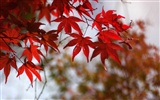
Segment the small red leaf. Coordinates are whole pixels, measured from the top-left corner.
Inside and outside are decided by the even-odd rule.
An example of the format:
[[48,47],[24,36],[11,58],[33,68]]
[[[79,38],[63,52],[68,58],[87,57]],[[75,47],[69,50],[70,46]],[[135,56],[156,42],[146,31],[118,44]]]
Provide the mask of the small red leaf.
[[132,26],[129,26],[125,24],[123,24],[122,27],[123,30],[126,30]]
[[122,50],[124,49],[120,46],[116,44],[112,43],[110,45],[112,49],[118,50]]
[[9,45],[10,44],[5,43],[7,42],[3,40],[5,39],[0,39],[0,50],[4,50],[10,52],[16,52],[13,50],[12,49]]
[[78,24],[74,22],[70,22],[70,24],[75,30],[79,32],[79,34],[82,34],[81,30]]
[[104,65],[105,63],[105,58],[106,60],[109,56],[114,60],[120,63],[120,61],[118,57],[118,55],[116,51],[117,50],[122,50],[122,49],[119,45],[112,43],[106,43],[102,41],[99,41],[94,44],[96,44],[92,55],[91,58],[91,60],[99,54],[100,54],[101,60]]
[[101,50],[99,48],[95,48],[92,55],[91,60],[99,54],[101,53]]
[[26,56],[29,61],[33,60],[32,59],[32,54],[29,49],[31,48],[25,48],[25,49],[22,54],[21,57]]
[[10,57],[9,54],[0,53],[0,70],[4,69],[5,80],[5,84],[6,83],[11,70],[11,67],[15,68],[17,71],[17,66],[15,60],[15,58],[14,57]]
[[67,34],[71,32],[71,27],[69,23],[66,23],[64,27],[64,30]]
[[51,20],[50,22],[51,16],[50,17],[50,12],[49,8],[50,10],[50,5],[46,6],[43,6],[41,10],[40,11],[38,18],[39,20],[45,16],[45,17],[50,24]]
[[73,51],[72,60],[73,61],[74,61],[74,57],[79,53],[81,49],[79,45],[76,45]]
[[111,30],[106,30],[99,32],[99,38],[105,42],[111,42],[111,40],[122,40],[122,39],[115,31]]
[[26,56],[28,60],[28,61],[32,61],[33,56],[40,64],[41,57],[40,59],[40,55],[42,55],[42,53],[38,50],[38,46],[36,45],[31,44],[30,47],[26,47],[21,56],[21,57]]
[[74,39],[70,41],[64,48],[64,49],[69,46],[73,46],[77,44],[77,39]]
[[58,32],[59,34],[60,30],[61,32],[64,27],[64,31],[67,33],[72,33],[72,29],[70,28],[73,28],[81,34],[82,34],[81,29],[80,29],[78,24],[75,22],[82,22],[84,21],[78,18],[79,17],[70,16],[68,17],[58,18],[52,21],[60,22],[60,24],[58,26]]
[[25,70],[25,72],[31,83],[31,85],[33,81],[33,77],[32,72],[41,82],[41,78],[40,74],[35,70],[42,70],[42,68],[38,66],[37,66],[33,63],[29,61],[25,62],[18,70],[18,74],[17,77],[23,73]]
[[108,59],[108,54],[104,51],[105,52],[101,52],[101,60],[104,65],[105,65],[105,59]]
[[23,73],[25,69],[25,65],[23,64],[18,70],[18,72],[17,77]]
[[6,77],[5,80],[5,84],[7,81],[8,77],[10,73],[10,69],[11,69],[9,64],[7,64],[4,68],[4,73]]
[[40,82],[41,80],[41,76],[40,75],[35,69],[31,68],[30,67],[31,72],[39,79]]
[[87,59],[87,62],[89,62],[89,57],[88,59],[89,55],[89,49],[87,45],[86,45],[84,46],[83,47],[83,52]]
[[90,39],[92,38],[88,37],[83,37],[82,34],[79,34],[73,33],[69,35],[74,38],[74,39],[69,42],[64,48],[69,47],[67,46],[72,46],[76,45],[73,51],[72,60],[74,59],[74,58],[80,51],[82,49],[84,54],[87,59],[88,62],[89,60],[88,56],[89,58],[89,47],[92,47],[93,49],[93,43]]
[[25,68],[25,72],[29,79],[32,85],[33,82],[33,76],[29,69],[27,68]]
[[121,63],[118,57],[118,55],[116,51],[110,48],[108,48],[107,51],[111,58],[119,63]]
[[42,34],[42,40],[40,41],[42,45],[43,44],[47,53],[48,49],[48,46],[52,46],[50,47],[56,50],[59,51],[58,47],[57,46],[54,41],[56,41],[58,38],[57,39],[58,35],[59,34],[54,34],[58,31],[52,30],[46,33],[47,34]]

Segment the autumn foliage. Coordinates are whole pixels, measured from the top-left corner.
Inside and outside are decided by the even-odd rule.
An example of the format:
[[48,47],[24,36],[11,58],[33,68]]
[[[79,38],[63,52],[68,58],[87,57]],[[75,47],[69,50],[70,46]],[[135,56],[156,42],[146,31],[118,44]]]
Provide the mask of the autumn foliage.
[[[127,31],[127,36],[134,37],[140,39],[135,41],[129,41],[133,48],[129,51],[126,45],[123,45],[123,52],[119,53],[119,60],[121,61],[121,65],[112,59],[108,59],[107,64],[107,71],[104,70],[103,65],[97,57],[90,63],[85,63],[85,60],[81,61],[82,60],[71,62],[71,56],[67,53],[62,54],[64,59],[62,59],[56,54],[54,53],[52,54],[57,56],[56,60],[54,57],[52,60],[48,59],[49,63],[46,63],[49,69],[51,78],[49,81],[54,83],[57,86],[50,85],[49,89],[53,88],[54,89],[58,87],[56,95],[53,91],[49,91],[53,95],[47,98],[57,99],[84,100],[159,100],[160,96],[160,90],[159,92],[160,84],[160,57],[159,50],[157,47],[146,42],[146,36],[145,36],[148,25],[143,20],[138,20],[132,25],[133,29]],[[56,64],[50,64],[55,60]]]
[[[115,10],[106,11],[101,7],[102,11],[95,16],[94,11],[97,9],[93,7],[91,2],[98,3],[98,0],[54,0],[50,3],[46,0],[1,0],[0,7],[0,70],[4,69],[4,74],[6,78],[6,83],[12,67],[18,72],[17,77],[25,72],[29,79],[32,84],[33,80],[33,74],[41,81],[41,77],[38,70],[44,70],[33,61],[34,59],[40,64],[43,58],[45,58],[45,54],[46,53],[42,52],[43,47],[47,54],[49,49],[52,49],[58,52],[61,52],[58,48],[57,42],[59,39],[59,35],[67,35],[72,38],[64,48],[74,46],[72,57],[72,60],[74,60],[74,57],[82,50],[88,62],[98,55],[100,55],[103,65],[105,65],[105,59],[109,58],[109,57],[116,61],[120,63],[118,56],[117,51],[124,49],[119,45],[126,44],[130,47],[128,40],[132,40],[126,36],[124,38],[122,32],[126,31],[131,26],[129,25],[123,24],[121,20],[125,16],[117,15]],[[79,23],[87,24],[88,27],[92,27],[92,29],[97,31],[97,35],[95,37],[98,39],[94,42],[90,36],[85,36],[85,32],[81,30]],[[46,31],[39,27],[46,24],[39,21],[44,17],[49,24],[55,23],[58,24],[57,28]],[[92,54],[91,58],[89,57],[90,49],[94,50]],[[17,62],[21,62],[21,65],[18,65]]]

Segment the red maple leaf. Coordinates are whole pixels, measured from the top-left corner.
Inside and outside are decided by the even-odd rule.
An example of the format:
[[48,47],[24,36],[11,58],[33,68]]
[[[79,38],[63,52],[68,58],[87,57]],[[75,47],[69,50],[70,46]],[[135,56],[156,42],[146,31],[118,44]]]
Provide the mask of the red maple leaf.
[[[33,20],[26,22],[26,28],[30,33],[35,32],[39,33],[43,31],[43,30],[39,28],[41,25],[45,25],[44,24],[40,22],[36,22],[36,19],[34,18],[31,19]],[[49,18],[48,21],[49,22],[50,22]]]
[[0,37],[0,50],[4,50],[8,52],[14,52],[16,51],[12,50],[12,48],[5,42],[3,38],[1,39]]
[[114,43],[107,43],[101,41],[93,43],[95,44],[95,47],[92,55],[91,60],[95,57],[100,54],[101,60],[104,65],[105,63],[105,58],[106,60],[109,56],[114,60],[120,63],[120,61],[118,57],[117,50],[123,50],[123,48],[118,45]]
[[[102,63],[104,64],[106,58],[110,57],[118,62],[119,62],[117,51],[123,49],[117,44],[112,42],[126,43],[129,47],[129,40],[123,40],[123,36],[125,39],[127,36],[119,34],[122,32],[127,30],[131,26],[122,23],[119,19],[124,18],[123,16],[115,14],[115,10],[110,10],[106,11],[102,8],[102,12],[98,14],[95,18],[92,18],[93,12],[95,10],[91,1],[98,2],[98,0],[53,0],[49,3],[48,0],[1,0],[0,7],[0,70],[4,69],[4,74],[6,78],[6,82],[9,75],[11,67],[17,69],[16,63],[18,60],[22,62],[22,66],[18,70],[18,76],[25,72],[32,84],[33,80],[33,74],[40,80],[42,79],[37,71],[42,69],[38,66],[36,66],[32,61],[34,57],[40,64],[41,60],[41,56],[45,57],[40,50],[41,45],[45,49],[47,53],[49,46],[57,51],[59,51],[58,47],[55,42],[58,38],[59,33],[63,30],[68,35],[73,38],[64,48],[71,46],[75,46],[73,51],[72,60],[74,60],[75,56],[82,50],[87,60],[89,60],[90,47],[94,49],[91,60],[98,55],[100,55]],[[93,21],[92,28],[98,28],[98,33],[96,36],[99,42],[92,42],[90,37],[84,36],[79,26],[79,22],[83,22],[87,25],[85,33],[90,26],[90,22]],[[56,30],[51,29],[51,31],[47,32],[40,28],[41,23],[39,21],[44,16],[49,23],[58,23]],[[24,48],[21,57],[19,58],[18,54],[16,49],[12,50],[15,46],[19,48]],[[36,18],[37,11],[39,11],[38,15],[38,20]],[[53,17],[55,20],[51,21]],[[22,57],[25,57],[25,59],[20,58]]]
[[1,71],[4,67],[4,73],[6,78],[5,79],[5,84],[7,81],[8,77],[10,73],[11,67],[15,68],[17,70],[16,60],[15,57],[10,57],[9,54],[6,54],[0,53],[0,69]]
[[101,13],[100,13],[98,14],[97,14],[93,23],[92,24],[92,28],[96,26],[99,31],[102,30],[102,24],[101,19],[102,21],[101,17]]
[[18,45],[22,37],[23,36],[19,33],[20,31],[20,29],[18,28],[12,28],[14,29],[8,28],[6,31],[0,34],[1,40],[2,38],[4,42],[8,43],[12,44],[11,43],[15,45]]
[[6,28],[6,31],[2,32],[0,35],[0,50],[4,50],[8,52],[14,52],[14,49],[13,51],[10,45],[12,44],[13,45],[21,45],[19,43],[22,37],[21,36],[19,33],[19,29],[17,28],[12,28],[14,29],[8,28]]
[[43,56],[42,52],[39,50],[37,45],[35,45],[31,44],[30,47],[25,47],[25,49],[22,54],[21,57],[26,56],[26,59],[27,57],[28,61],[32,61],[33,56],[40,64],[40,59],[41,61],[40,56],[40,55]]
[[41,8],[38,18],[39,20],[44,17],[45,17],[50,24],[51,20],[50,9],[50,5],[48,4],[47,6],[43,5],[42,4]]
[[52,16],[53,15],[57,17],[62,17],[63,15],[64,14],[69,15],[69,12],[73,10],[70,8],[72,8],[69,3],[71,0],[54,0],[52,3],[51,8],[52,12]]
[[121,32],[126,30],[131,27],[130,26],[130,25],[123,24],[119,22],[119,19],[124,18],[126,18],[124,16],[115,14],[115,12],[114,14],[115,10],[109,10],[105,12],[103,8],[101,13],[102,15],[102,20],[101,18],[102,24],[103,22],[105,26],[109,27],[109,25],[112,25],[115,29],[117,32]]
[[25,72],[29,79],[32,85],[33,79],[33,73],[39,80],[40,81],[41,81],[41,77],[40,74],[35,70],[42,70],[42,68],[38,66],[37,66],[33,63],[30,61],[28,61],[24,63],[18,70],[17,78],[19,76],[25,71]]
[[100,32],[103,28],[102,27],[103,25],[108,28],[110,28],[112,26],[114,29],[115,30],[118,32],[121,32],[127,30],[129,28],[130,28],[131,25],[128,25],[120,23],[119,19],[124,18],[126,17],[119,15],[118,15],[114,13],[116,11],[114,10],[109,10],[105,12],[103,8],[102,11],[102,12],[96,15],[96,17],[93,23],[92,24],[92,29],[95,25],[97,27]]
[[90,17],[91,17],[90,13],[89,13],[90,11],[93,15],[93,10],[94,10],[91,4],[88,0],[80,0],[78,1],[84,3],[81,5],[80,3],[80,5],[76,7],[76,9],[80,16],[82,16],[82,14],[86,15]]
[[100,31],[98,34],[98,38],[105,42],[112,42],[112,40],[122,40],[122,39],[117,33],[115,30],[102,30],[104,31]]
[[58,51],[59,51],[59,50],[55,42],[53,41],[56,41],[58,38],[57,39],[58,35],[59,34],[54,34],[58,31],[52,30],[44,34],[42,34],[42,40],[39,42],[43,45],[44,45],[46,52],[48,51],[48,46],[49,46],[54,49]]
[[81,30],[79,26],[76,22],[82,22],[84,21],[76,17],[73,16],[67,17],[58,18],[52,21],[59,22],[61,23],[58,25],[58,32],[62,31],[63,28],[64,30],[67,34],[72,32],[72,28],[79,32],[81,34],[82,34]]
[[89,58],[89,47],[92,47],[93,49],[93,45],[91,40],[90,39],[92,38],[88,37],[84,37],[81,35],[74,33],[73,33],[69,35],[75,39],[73,39],[63,48],[65,48],[69,46],[75,46],[73,51],[72,60],[74,60],[74,58],[81,50],[82,49],[85,56],[86,56],[87,60],[88,61],[89,61],[88,56]]

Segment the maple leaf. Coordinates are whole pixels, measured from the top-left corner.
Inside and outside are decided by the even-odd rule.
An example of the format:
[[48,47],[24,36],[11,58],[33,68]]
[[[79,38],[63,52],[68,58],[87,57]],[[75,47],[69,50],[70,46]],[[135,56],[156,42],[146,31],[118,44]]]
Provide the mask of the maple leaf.
[[87,16],[91,17],[90,13],[81,5],[80,4],[77,8],[76,6],[76,9],[79,15],[82,17],[83,14],[87,15]]
[[[103,28],[102,29],[102,25],[103,25],[107,27],[107,28],[111,27],[108,25],[113,25],[111,26],[117,29],[115,30],[120,30],[121,29],[122,31],[122,28],[126,29],[130,27],[127,27],[127,25],[123,25],[123,28],[122,26],[121,28],[121,23],[117,20],[125,17],[123,17],[123,16],[115,14],[115,12],[114,14],[115,10],[109,10],[105,12],[104,9],[105,8],[102,8],[102,12],[96,15],[94,22],[92,24],[92,29],[95,25],[100,32]],[[120,32],[120,31],[116,31],[119,32]]]
[[9,57],[9,54],[6,54],[0,53],[0,70],[4,69],[4,73],[6,78],[5,79],[5,83],[6,83],[11,70],[11,66],[12,67],[17,70],[16,60],[15,57]]
[[116,51],[119,50],[123,50],[123,48],[116,44],[112,43],[105,43],[101,41],[97,42],[95,42],[95,47],[92,55],[91,60],[95,57],[100,54],[101,60],[104,65],[105,65],[105,59],[108,59],[109,56],[114,60],[120,63],[120,61],[118,57],[118,55]]
[[[76,11],[78,12],[81,17],[82,15],[83,14],[84,14],[90,17],[91,17],[90,13],[89,13],[90,11],[93,15],[93,10],[94,10],[91,4],[88,0],[83,0],[82,3],[84,4],[81,5],[80,3],[80,5],[76,7]],[[89,11],[88,12],[88,10],[89,10]]]
[[81,30],[79,26],[76,22],[82,22],[84,21],[78,18],[79,17],[69,16],[68,18],[66,17],[58,18],[52,21],[59,22],[61,23],[58,25],[58,32],[62,31],[63,28],[66,33],[71,33],[72,31],[71,27],[72,28],[75,29],[77,31],[81,34],[82,34]]
[[81,51],[82,48],[84,54],[87,59],[87,61],[89,61],[88,56],[89,58],[89,47],[93,48],[93,45],[91,40],[90,39],[92,38],[88,37],[84,37],[81,35],[74,33],[73,33],[69,35],[75,39],[73,39],[63,48],[69,47],[67,46],[71,47],[69,46],[75,46],[73,51],[72,60],[73,61],[75,56]]
[[59,35],[54,33],[58,31],[55,30],[52,30],[44,34],[42,34],[42,40],[39,42],[44,45],[46,52],[48,51],[48,45],[55,49],[55,50],[59,51],[58,47],[57,47],[56,43],[53,42],[55,41],[59,38],[57,38],[58,36]]
[[16,52],[4,41],[3,37],[2,40],[0,37],[0,50],[4,50],[10,52]]
[[69,13],[72,9],[70,8],[73,8],[69,5],[69,1],[72,1],[70,0],[54,0],[52,3],[51,8],[52,12],[52,16],[53,15],[57,17],[62,17],[63,15],[64,12],[66,15],[69,15]]
[[112,25],[114,23],[120,24],[117,22],[118,18],[123,18],[116,15],[118,14],[113,13],[117,10],[109,10],[105,12],[103,7],[101,14],[102,16],[102,23],[104,23],[104,25],[108,27],[110,23]]
[[97,14],[93,23],[92,24],[92,28],[96,26],[99,31],[102,30],[102,26],[101,19],[102,21],[101,17],[101,13],[100,13],[98,14]]
[[[39,22],[35,22],[35,18],[31,19],[33,20],[27,22],[26,27],[26,28],[30,33],[35,32],[40,33],[44,30],[38,28],[42,25],[46,25],[44,24]],[[49,20],[48,22],[50,22]]]
[[38,18],[39,20],[44,17],[46,18],[49,23],[51,22],[50,18],[51,20],[50,9],[50,5],[48,4],[47,6],[43,5],[42,5]]
[[[40,47],[43,45],[47,53],[49,46],[57,51],[59,51],[58,47],[55,42],[58,38],[59,33],[63,30],[68,35],[73,38],[64,48],[71,46],[75,46],[73,51],[72,60],[74,60],[75,56],[78,55],[81,50],[82,50],[88,62],[89,60],[90,47],[95,49],[92,55],[91,59],[100,54],[103,65],[106,58],[110,57],[118,62],[120,62],[116,51],[120,50],[122,48],[112,42],[122,40],[120,43],[130,44],[126,41],[123,41],[119,33],[124,31],[131,27],[125,24],[118,20],[125,17],[115,14],[115,10],[111,10],[105,11],[102,8],[102,12],[98,14],[95,18],[92,18],[93,13],[94,9],[91,1],[98,2],[98,0],[52,0],[51,3],[48,3],[47,0],[3,0],[0,4],[0,56],[2,56],[0,59],[0,69],[4,69],[4,73],[6,77],[6,82],[8,77],[11,67],[17,68],[15,58],[17,58],[22,62],[24,61],[20,58],[26,56],[25,57],[24,62],[22,66],[18,69],[18,76],[25,72],[32,84],[33,81],[33,74],[40,80],[42,79],[37,71],[38,70],[42,69],[31,62],[33,57],[40,63],[42,55],[44,57],[43,53],[40,51]],[[96,36],[99,42],[93,43],[90,37],[83,36],[82,32],[78,23],[80,22],[84,22],[90,27],[91,20],[95,22],[92,23],[92,28],[98,28],[98,33]],[[44,25],[38,21],[43,18],[44,16],[50,24],[52,22],[59,23],[57,29],[47,32],[42,29],[40,29],[40,25]],[[24,51],[19,59],[16,52],[11,48],[15,46],[19,48],[24,48],[21,44],[25,44]],[[38,20],[35,18],[37,11],[39,11],[38,16]],[[51,21],[52,16],[53,15],[55,19]],[[77,34],[72,32],[77,30]],[[86,31],[89,30],[87,26]],[[76,17],[77,13],[80,14]],[[70,15],[72,11],[72,17]]]
[[[24,34],[22,34],[22,39],[25,44],[26,45],[29,40],[30,44],[33,44],[35,42],[39,43],[40,41],[41,35],[39,33],[35,32],[30,32],[32,33],[28,32]],[[42,30],[41,29],[41,31],[42,31]]]
[[19,28],[15,28],[11,29],[9,27],[6,31],[0,34],[1,40],[3,37],[3,41],[7,43],[10,43],[11,45],[11,43],[15,45],[19,45],[20,39],[21,41],[22,36],[23,35],[19,34],[20,30]]
[[42,68],[38,66],[37,66],[33,63],[30,61],[28,61],[24,63],[18,70],[17,78],[19,76],[25,71],[25,72],[31,83],[32,85],[33,81],[33,73],[39,80],[40,81],[41,81],[41,77],[40,74],[35,70],[42,70]]
[[40,64],[40,59],[41,61],[40,56],[41,54],[43,56],[42,52],[39,50],[37,45],[35,45],[31,44],[30,47],[26,47],[21,56],[21,57],[26,56],[26,59],[27,57],[28,61],[32,61],[33,56]]
[[111,42],[113,40],[122,40],[122,38],[118,35],[116,31],[112,30],[102,30],[104,31],[100,31],[98,34],[98,38],[104,41],[105,42]]
[[10,28],[6,28],[7,30],[1,33],[0,36],[0,50],[4,50],[8,52],[15,52],[11,47],[10,45],[12,44],[15,45],[21,45],[19,43],[21,39],[21,35],[19,33],[19,29],[17,28],[12,29]]
[[125,31],[130,28],[131,28],[131,22],[130,25],[128,25],[120,23],[115,22],[114,24],[113,22],[113,25],[115,28],[117,32],[121,32]]
[[102,15],[101,18],[101,24],[102,22],[105,26],[109,27],[109,25],[112,25],[115,29],[117,32],[121,32],[127,30],[129,27],[130,29],[131,24],[130,22],[130,25],[128,25],[120,23],[121,22],[117,20],[120,20],[118,19],[125,18],[124,16],[120,15],[118,15],[114,13],[116,10],[109,10],[105,12],[103,8],[101,14]]

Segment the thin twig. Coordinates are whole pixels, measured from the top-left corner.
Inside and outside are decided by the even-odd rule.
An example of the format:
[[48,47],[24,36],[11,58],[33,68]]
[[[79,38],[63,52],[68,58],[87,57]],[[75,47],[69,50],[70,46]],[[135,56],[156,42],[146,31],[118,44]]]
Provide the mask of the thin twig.
[[45,87],[47,83],[47,79],[45,69],[44,69],[43,73],[44,71],[44,75],[45,81],[41,91],[36,99],[36,100],[40,100],[39,99],[44,91]]
[[58,46],[64,41],[71,36],[68,36],[66,37],[60,41],[59,40]]
[[91,27],[93,26],[89,24],[88,21],[95,21],[99,23],[101,23],[95,20],[96,19],[91,18],[92,20],[89,19],[84,15],[81,16],[87,21],[83,23],[85,23],[89,26],[98,31],[99,31],[99,30],[93,27]]
[[84,36],[86,34],[89,26],[88,24],[84,33]]
[[[28,91],[32,85],[33,88],[33,84],[29,84],[28,88],[25,90]],[[32,82],[34,83],[36,80],[36,79]]]
[[37,97],[37,77],[35,80],[35,100]]

